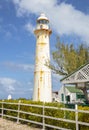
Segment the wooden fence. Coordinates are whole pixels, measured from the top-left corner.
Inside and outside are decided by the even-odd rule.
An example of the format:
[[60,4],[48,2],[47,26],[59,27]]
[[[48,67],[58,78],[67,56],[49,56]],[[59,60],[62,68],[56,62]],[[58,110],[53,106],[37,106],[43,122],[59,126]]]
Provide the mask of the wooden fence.
[[[2,118],[7,117],[14,119],[18,120],[17,121],[18,124],[20,122],[18,121],[23,121],[28,122],[42,126],[43,130],[45,130],[46,127],[53,128],[60,130],[70,130],[72,129],[62,128],[61,128],[57,126],[52,125],[45,123],[45,120],[48,119],[52,119],[60,122],[61,121],[65,122],[74,123],[76,124],[76,130],[79,130],[79,125],[84,125],[89,127],[89,123],[85,122],[82,122],[78,120],[78,114],[79,112],[89,114],[89,111],[85,110],[78,110],[78,106],[76,103],[75,108],[76,109],[62,108],[57,107],[45,106],[44,104],[42,105],[26,104],[20,102],[16,103],[8,102],[2,102],[4,101],[0,102],[1,106],[0,108],[1,112],[0,114]],[[45,115],[45,109],[49,109],[50,110],[52,109],[59,110],[59,109],[65,112],[66,111],[74,112],[75,114],[75,120],[72,120],[64,118],[58,118],[51,116],[49,116]],[[29,106],[38,108],[42,108],[42,112],[43,110],[42,114],[40,114],[29,112],[27,112],[20,110],[21,105],[22,106]],[[40,117],[42,118],[42,122],[33,121],[33,120],[24,119],[20,117],[20,114],[28,114],[33,116],[37,116],[38,118]],[[9,109],[4,107],[4,104],[11,105],[17,105],[18,109],[19,110]],[[3,112],[5,111],[16,112],[17,114],[16,118],[15,116],[8,115]]]

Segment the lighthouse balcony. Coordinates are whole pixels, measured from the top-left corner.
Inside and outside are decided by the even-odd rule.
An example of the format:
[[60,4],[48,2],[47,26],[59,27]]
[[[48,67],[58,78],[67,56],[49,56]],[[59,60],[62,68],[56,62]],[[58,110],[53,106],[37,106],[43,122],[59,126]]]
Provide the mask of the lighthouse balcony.
[[41,24],[39,25],[38,23],[37,28],[38,29],[49,29],[49,26],[45,24]]

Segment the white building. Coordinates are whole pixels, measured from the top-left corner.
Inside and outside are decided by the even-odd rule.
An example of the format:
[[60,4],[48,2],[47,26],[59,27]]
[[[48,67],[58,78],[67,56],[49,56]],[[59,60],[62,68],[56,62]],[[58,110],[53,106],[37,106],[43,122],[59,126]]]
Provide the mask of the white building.
[[34,79],[34,85],[33,100],[36,101],[51,102],[52,102],[52,92],[51,77],[51,70],[47,67],[46,62],[50,62],[50,54],[49,39],[50,35],[52,32],[49,26],[49,21],[47,17],[46,18],[45,14],[41,14],[39,18],[38,16],[37,23],[37,25],[35,30],[34,32],[36,36],[36,53],[35,64]]
[[[89,92],[89,60],[87,63],[83,65],[78,68],[73,72],[62,79],[61,80],[62,83],[64,87],[63,86],[64,90],[64,95],[66,94],[65,91],[66,87],[65,89],[66,84],[67,86],[70,85],[68,86],[72,85],[70,86],[75,85],[76,87],[77,88],[81,91],[83,91],[83,93],[85,96],[85,102],[88,103],[89,103],[88,90]],[[66,97],[64,96],[64,102],[66,102]],[[76,101],[76,100],[72,98],[72,100]],[[71,96],[70,97],[71,99]]]
[[9,94],[7,99],[10,100],[12,99],[12,96]]
[[84,95],[82,90],[79,89],[74,86],[62,86],[60,90],[59,91],[59,102],[66,103],[82,103],[85,99]]

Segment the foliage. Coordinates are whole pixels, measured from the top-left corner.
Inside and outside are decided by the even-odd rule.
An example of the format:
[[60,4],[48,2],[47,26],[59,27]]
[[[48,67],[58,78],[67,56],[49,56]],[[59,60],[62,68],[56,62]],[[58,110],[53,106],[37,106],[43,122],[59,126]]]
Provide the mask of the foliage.
[[[43,108],[44,106],[42,107],[40,107],[41,105],[45,105],[45,112],[45,116],[49,116],[49,118],[45,117],[45,123],[48,124],[61,127],[64,128],[68,128],[74,130],[76,130],[76,127],[74,123],[69,123],[61,120],[64,118],[65,119],[75,120],[75,112],[66,111],[66,110],[64,111],[59,108],[63,108],[65,106],[64,104],[56,103],[48,103],[36,102],[29,100],[22,100],[19,102],[19,100],[5,100],[5,102],[19,103],[20,103],[20,111],[19,117],[23,119],[25,119],[38,122],[42,123],[43,122],[43,118],[42,117],[34,116],[36,115],[31,115],[30,113],[31,113],[35,114],[34,113],[42,115],[43,113]],[[77,120],[87,122],[89,123],[89,114],[79,113],[78,117],[80,118]],[[4,108],[16,110],[18,110],[18,104],[3,104],[4,106]],[[18,116],[18,112],[11,111],[7,110],[4,110],[4,114],[16,117]],[[80,105],[78,109],[83,110],[88,110],[89,112],[89,107],[81,106]],[[79,125],[80,129],[80,130],[84,130],[84,129],[88,130],[89,128],[89,127],[83,126],[84,125]],[[62,119],[57,121],[57,120],[50,118],[53,117],[60,118]],[[27,123],[28,124],[33,126],[38,127],[38,125],[33,125],[33,123]],[[34,106],[30,106],[30,104],[37,105],[39,105],[39,107]],[[26,124],[26,122],[25,121],[21,121],[19,122],[24,123]],[[55,107],[58,109],[49,108],[51,107]],[[52,130],[52,128],[47,128],[48,130]],[[29,113],[30,114],[24,113],[22,113],[25,112],[29,112]],[[0,107],[2,107],[2,105],[0,102]],[[12,120],[11,119],[12,118],[8,118],[8,119]],[[21,104],[22,102],[24,105]],[[26,105],[29,104],[29,106]],[[2,112],[1,110],[0,113]],[[12,119],[13,120],[14,120],[16,119]],[[41,127],[40,125],[39,127]],[[53,130],[55,130],[54,128]]]
[[[80,121],[84,122],[89,123],[89,114],[85,113],[79,112],[79,121]],[[86,106],[79,106],[78,110],[79,109],[80,110],[89,111],[89,106],[84,107]],[[89,127],[88,126],[80,125],[79,126],[80,130],[89,130]]]
[[[53,71],[60,75],[66,75],[71,73],[82,65],[83,65],[88,62],[89,62],[89,47],[83,44],[78,45],[75,49],[75,47],[74,44],[70,44],[70,45],[62,43],[58,40],[58,43],[56,45],[56,50],[52,53],[54,61],[55,61],[56,65],[56,67],[54,64],[49,66]],[[89,102],[87,94],[87,87],[83,87],[85,88],[81,88],[85,96],[86,102]]]
[[57,65],[58,66],[50,65],[51,69],[53,69],[53,71],[61,75],[63,75],[68,74],[72,72],[82,65],[89,61],[89,47],[88,47],[83,44],[78,45],[75,49],[74,44],[70,44],[70,45],[62,43],[58,40],[58,43],[56,45],[56,50],[52,53],[53,57],[53,59]]

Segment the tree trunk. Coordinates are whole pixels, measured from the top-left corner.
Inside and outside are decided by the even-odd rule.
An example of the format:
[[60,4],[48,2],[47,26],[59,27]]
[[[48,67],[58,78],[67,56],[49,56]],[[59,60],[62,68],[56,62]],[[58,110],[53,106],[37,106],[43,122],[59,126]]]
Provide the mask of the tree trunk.
[[87,88],[85,87],[83,88],[82,89],[82,90],[85,96],[86,102],[87,103],[89,103],[88,95],[87,90]]

